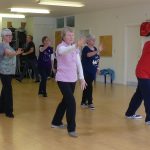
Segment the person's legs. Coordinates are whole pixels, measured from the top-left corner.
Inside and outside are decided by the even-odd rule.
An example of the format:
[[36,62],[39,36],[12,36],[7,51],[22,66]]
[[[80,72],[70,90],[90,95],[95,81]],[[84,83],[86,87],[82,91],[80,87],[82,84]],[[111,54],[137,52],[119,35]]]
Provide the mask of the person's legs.
[[88,94],[87,92],[88,105],[94,104],[93,103],[93,99],[92,95],[93,91],[93,85],[92,85],[94,80],[93,80],[89,78],[88,79],[87,81],[88,85]]
[[[0,113],[4,113],[4,104],[3,91],[3,86],[1,90],[0,101]],[[0,73],[0,77],[1,79],[1,75]]]
[[68,125],[67,128],[69,133],[70,132],[75,131],[76,125],[75,121],[76,113],[76,104],[74,96],[73,96],[75,88],[75,83],[70,83],[71,92],[69,88],[68,93],[69,91],[67,98],[66,96],[67,101],[66,116],[67,121]]
[[41,76],[41,79],[39,87],[39,94],[43,94],[44,97],[47,97],[46,86],[47,79],[48,75],[48,69],[46,68],[39,68],[39,72]]
[[140,106],[142,102],[143,98],[141,91],[140,85],[140,81],[138,79],[138,85],[136,91],[131,99],[130,104],[129,102],[129,106],[125,114],[128,118],[129,117],[135,115],[135,114],[137,110]]
[[85,80],[87,84],[86,89],[83,90],[82,97],[81,106],[85,107],[84,106],[86,107],[88,99],[89,88],[90,86],[89,85],[89,81],[88,77],[85,76]]
[[5,110],[6,116],[10,117],[14,117],[13,112],[13,103],[12,88],[11,82],[12,80],[12,76],[10,75],[2,75],[1,78],[3,89],[3,94],[2,94],[4,98],[5,104]]
[[150,121],[150,79],[139,79],[139,84],[143,98],[144,98],[144,103],[146,115],[145,122],[146,122]]
[[36,81],[39,81],[39,75],[38,71],[37,60],[36,59],[33,59],[29,60],[29,62],[33,70],[34,74],[36,78]]
[[59,126],[63,124],[62,121],[64,115],[66,110],[66,104],[64,100],[64,97],[62,100],[57,107],[57,108],[52,121],[52,125],[54,125]]
[[87,88],[83,90],[82,97],[81,106],[84,105],[86,105],[87,99],[87,95],[88,87],[85,87]]
[[39,84],[39,89],[38,94],[40,94],[38,95],[43,94],[43,87],[42,89],[43,85],[43,80],[41,75],[41,80]]
[[4,113],[5,111],[4,107],[5,107],[4,94],[4,92],[3,87],[2,87],[0,99],[0,113]]
[[93,99],[92,95],[93,91],[93,82],[94,80],[89,77],[86,77],[85,80],[87,84],[87,86],[85,90],[85,96],[88,103],[88,105],[87,105],[85,105],[85,107],[84,106],[84,104],[83,106],[81,101],[81,105],[84,109],[85,108],[88,108],[86,107],[88,106],[89,109],[90,108],[92,110],[96,109],[95,108],[93,104]]
[[59,105],[58,106],[56,112],[52,121],[52,124],[57,125],[58,125],[62,124],[62,119],[64,115],[66,109],[66,115],[68,126],[67,125],[68,132],[76,131],[75,130],[76,125],[75,122],[76,106],[75,100],[73,94],[75,86],[75,83],[59,82],[58,81],[58,85],[62,94],[63,94],[63,98]]
[[29,64],[27,60],[26,61],[24,65],[23,70],[23,71],[18,78],[15,78],[19,81],[22,81],[24,77],[25,76],[27,71],[29,67]]

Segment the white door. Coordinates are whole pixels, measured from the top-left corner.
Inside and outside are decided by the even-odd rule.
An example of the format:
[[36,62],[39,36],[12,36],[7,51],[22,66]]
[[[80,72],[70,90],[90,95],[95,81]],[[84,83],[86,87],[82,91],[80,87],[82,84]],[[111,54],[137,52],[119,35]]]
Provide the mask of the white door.
[[126,69],[125,67],[126,72],[125,70],[126,76],[126,84],[136,84],[137,82],[136,75],[135,77],[135,72],[136,66],[141,54],[142,50],[142,38],[140,36],[140,26],[138,25],[134,25],[132,26],[127,26],[126,31],[126,45],[125,52],[126,50],[125,55],[126,55],[125,57]]

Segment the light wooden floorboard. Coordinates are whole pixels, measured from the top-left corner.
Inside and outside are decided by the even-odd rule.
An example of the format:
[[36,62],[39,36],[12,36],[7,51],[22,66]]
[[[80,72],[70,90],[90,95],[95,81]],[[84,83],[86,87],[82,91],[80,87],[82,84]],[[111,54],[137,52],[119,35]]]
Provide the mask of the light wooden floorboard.
[[[81,92],[79,88],[79,84],[76,85],[76,90],[75,95],[77,103],[77,115],[76,119],[77,125],[78,138],[73,138],[69,137],[65,129],[52,129],[50,126],[51,120],[54,114],[57,105],[61,99],[61,95],[56,84],[54,80],[48,80],[48,97],[46,98],[40,97],[37,95],[38,91],[38,84],[30,80],[27,79],[20,83],[14,80],[13,79],[13,84],[14,110],[15,118],[11,119],[7,118],[4,114],[0,114],[0,150],[149,150],[150,144],[149,140],[150,138],[150,126],[144,124],[144,119],[140,120],[131,120],[125,119],[124,114],[126,110],[131,97],[136,87],[129,87],[122,85],[113,85],[112,88],[109,84],[105,86],[105,85],[101,83],[97,83],[94,87],[94,102],[96,109],[92,111],[88,109],[84,109],[80,108]],[[143,106],[137,111],[145,117],[144,108]],[[66,121],[64,117],[64,124]]]

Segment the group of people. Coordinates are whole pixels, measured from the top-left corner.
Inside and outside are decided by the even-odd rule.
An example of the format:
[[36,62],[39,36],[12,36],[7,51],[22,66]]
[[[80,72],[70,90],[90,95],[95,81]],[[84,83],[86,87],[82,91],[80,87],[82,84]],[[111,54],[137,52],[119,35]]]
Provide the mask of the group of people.
[[[7,117],[14,118],[13,111],[13,101],[11,81],[9,83],[3,82],[3,75],[12,79],[12,75],[16,74],[15,73],[16,63],[16,55],[26,56],[24,57],[25,61],[26,59],[23,71],[17,80],[21,82],[29,66],[31,66],[34,72],[36,77],[36,81],[40,80],[39,79],[37,69],[41,77],[39,86],[39,90],[38,94],[41,95],[41,94],[45,97],[47,96],[46,85],[47,78],[51,70],[56,71],[56,80],[59,88],[63,96],[62,100],[58,106],[56,112],[52,121],[52,128],[61,128],[65,126],[62,121],[65,111],[66,113],[67,125],[67,129],[70,136],[76,137],[77,135],[75,131],[76,125],[75,121],[76,109],[76,104],[74,96],[75,85],[79,75],[81,87],[83,91],[81,106],[85,106],[91,108],[89,109],[94,109],[92,94],[92,83],[95,79],[100,57],[99,56],[100,51],[94,46],[95,42],[95,37],[90,34],[87,38],[87,46],[84,47],[82,57],[82,63],[80,57],[80,51],[86,42],[84,38],[80,39],[75,43],[74,37],[74,33],[72,28],[68,27],[63,30],[62,35],[62,42],[58,45],[56,49],[57,67],[57,72],[54,68],[54,56],[53,49],[51,46],[49,38],[45,35],[42,39],[42,44],[39,48],[39,53],[38,62],[36,68],[35,46],[33,42],[33,37],[30,35],[27,36],[27,40],[26,49],[19,49],[15,51],[11,48],[9,44],[12,39],[12,32],[8,29],[4,29],[1,34],[2,36],[2,42],[0,46],[1,54],[0,66],[0,70],[5,70],[9,71],[13,68],[11,63],[8,65],[8,59],[14,59],[14,70],[9,74],[1,72],[2,90],[0,101],[0,112],[5,113]],[[9,48],[14,54],[6,55]],[[7,64],[4,69],[2,69],[3,62],[6,62]],[[87,63],[88,67],[85,67]],[[102,47],[99,48],[102,50]],[[5,57],[7,58],[5,61]]]
[[[48,37],[43,37],[42,41],[43,43],[43,48],[45,48],[48,50],[42,49],[44,50],[40,49],[40,53],[39,57],[38,62],[35,54],[35,46],[33,42],[33,37],[30,35],[27,36],[25,49],[19,48],[15,51],[10,45],[11,42],[13,37],[12,38],[12,33],[10,29],[3,29],[1,33],[2,41],[0,44],[0,76],[2,84],[2,87],[0,99],[0,113],[5,113],[7,117],[12,118],[14,118],[13,109],[13,102],[12,85],[11,83],[12,79],[16,72],[16,56],[19,55],[23,56],[23,58],[25,62],[22,73],[21,72],[20,76],[16,79],[21,82],[23,79],[26,73],[30,66],[33,70],[36,78],[36,82],[40,82],[39,89],[39,94],[41,94],[45,97],[47,96],[46,89],[46,82],[49,70],[51,69],[51,63],[49,63],[49,58],[49,54],[50,56],[53,52],[52,48],[49,45],[47,41],[49,41]],[[39,71],[41,76],[41,80],[40,81],[39,76],[38,69]],[[43,67],[43,61],[46,62]],[[43,52],[44,55],[40,54]],[[47,56],[48,58],[44,57],[45,56]]]
[[[92,84],[96,77],[96,74],[99,69],[100,52],[104,49],[102,43],[97,50],[95,46],[95,37],[92,35],[88,35],[86,39],[82,38],[75,42],[73,29],[67,26],[62,32],[62,42],[57,46],[56,51],[57,66],[57,70],[54,69],[54,54],[53,49],[51,46],[49,38],[45,35],[42,39],[42,44],[39,48],[39,54],[37,66],[41,77],[38,94],[47,97],[46,85],[47,77],[52,69],[56,74],[55,78],[59,88],[63,96],[61,101],[58,105],[55,113],[51,123],[51,128],[67,128],[69,136],[73,137],[77,137],[76,128],[76,103],[74,95],[75,86],[78,78],[79,77],[81,88],[83,91],[81,103],[81,108],[88,108],[94,111],[93,96],[92,98],[93,88]],[[39,79],[36,67],[36,65],[32,66],[35,62],[35,47],[33,41],[32,43],[33,37],[31,36],[27,36],[27,40],[26,51],[19,48],[15,51],[11,48],[9,44],[12,39],[12,32],[8,29],[4,29],[1,33],[2,38],[2,42],[0,45],[0,75],[2,83],[2,88],[0,100],[0,113],[5,113],[7,117],[14,118],[13,111],[13,101],[11,81],[12,79],[12,75],[15,74],[16,62],[16,56],[21,54],[21,55],[25,56],[29,55],[31,57],[28,57],[23,72],[18,79],[20,81],[22,80],[29,65],[31,65],[34,71],[36,77],[36,81],[40,80]],[[150,124],[150,103],[148,99],[149,98],[150,80],[150,55],[149,49],[150,47],[150,42],[147,42],[144,47],[142,56],[137,66],[136,73],[138,80],[138,86],[136,92],[131,100],[129,107],[126,113],[126,117],[132,119],[142,118],[142,115],[136,115],[135,113],[144,98],[144,102],[146,113],[146,118],[145,120],[147,124]],[[67,126],[61,122],[66,112],[66,116]],[[82,49],[82,54],[80,59],[80,52]]]

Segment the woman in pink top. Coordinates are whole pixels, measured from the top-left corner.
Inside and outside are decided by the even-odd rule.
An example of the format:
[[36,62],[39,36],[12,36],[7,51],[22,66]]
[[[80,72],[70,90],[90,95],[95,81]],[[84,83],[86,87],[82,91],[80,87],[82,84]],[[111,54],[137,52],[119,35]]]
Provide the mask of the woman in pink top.
[[68,134],[72,137],[77,137],[76,130],[75,132],[76,126],[75,120],[76,112],[76,104],[75,99],[73,94],[74,94],[75,85],[77,80],[77,76],[79,73],[80,84],[81,82],[81,87],[82,91],[85,88],[86,84],[85,79],[84,81],[83,71],[80,58],[79,52],[79,48],[84,44],[84,40],[80,39],[77,43],[74,43],[74,33],[72,29],[73,28],[68,27],[63,30],[62,37],[62,43],[60,43],[57,47],[56,51],[57,65],[56,80],[58,84],[58,86],[63,96],[62,100],[59,104],[56,110],[54,117],[52,121],[52,128],[64,128],[64,126],[62,122],[63,117],[66,111],[67,128],[68,132]]

